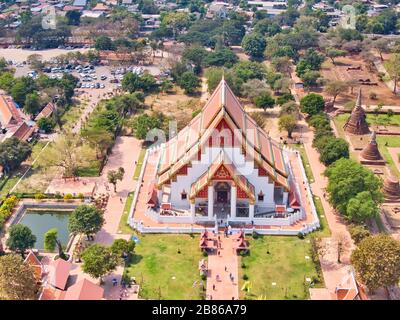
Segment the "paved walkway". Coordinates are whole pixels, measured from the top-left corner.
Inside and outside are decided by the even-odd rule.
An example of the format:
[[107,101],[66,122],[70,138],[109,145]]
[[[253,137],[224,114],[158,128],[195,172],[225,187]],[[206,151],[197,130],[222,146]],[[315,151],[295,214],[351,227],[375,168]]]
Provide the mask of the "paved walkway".
[[[327,179],[323,174],[325,170],[325,166],[319,161],[319,154],[312,146],[312,141],[315,133],[310,129],[303,118],[299,123],[299,128],[301,126],[302,138],[314,177],[315,181],[311,184],[311,188],[314,195],[319,197],[323,206],[328,224],[332,234],[331,237],[321,240],[326,249],[323,255],[320,255],[321,268],[324,276],[325,284],[328,290],[334,291],[336,287],[347,273],[348,267],[350,264],[350,255],[354,247],[349,233],[341,217],[335,211],[324,196],[326,187],[328,183]],[[340,255],[341,263],[338,263],[338,243],[341,242],[343,249]]]
[[[236,301],[239,297],[238,278],[238,257],[233,247],[233,243],[232,236],[225,238],[223,232],[219,232],[221,247],[219,250],[219,255],[217,253],[208,255],[208,268],[209,270],[207,280],[207,289],[206,291],[208,299],[215,300],[232,300],[233,297]],[[232,274],[234,281],[231,281],[229,275]],[[218,274],[220,278],[220,281],[215,280]],[[215,291],[213,288],[215,285]]]

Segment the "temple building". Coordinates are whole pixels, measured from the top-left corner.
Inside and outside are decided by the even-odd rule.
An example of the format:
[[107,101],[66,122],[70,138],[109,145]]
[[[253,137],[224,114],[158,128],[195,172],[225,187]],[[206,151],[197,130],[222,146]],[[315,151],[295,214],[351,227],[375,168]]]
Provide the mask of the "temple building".
[[369,142],[361,152],[360,155],[360,161],[362,164],[371,165],[385,165],[385,161],[381,155],[379,151],[378,146],[376,140],[376,134],[374,130],[371,135],[371,138]]
[[352,111],[350,116],[348,120],[346,122],[344,126],[344,130],[348,133],[356,135],[362,135],[367,134],[370,132],[366,120],[366,116],[363,108],[362,107],[362,96],[361,89],[360,87],[355,107]]
[[184,128],[167,142],[162,144],[157,151],[159,155],[156,161],[153,186],[148,193],[147,205],[151,208],[148,215],[162,222],[174,216],[173,222],[192,223],[218,223],[265,225],[270,217],[287,219],[280,224],[290,225],[305,218],[306,214],[304,209],[299,184],[304,188],[304,181],[296,181],[291,162],[295,160],[297,173],[304,171],[296,151],[290,151],[291,161],[289,159],[289,151],[280,147],[278,143],[272,140],[244,110],[224,79],[219,84],[200,113]]

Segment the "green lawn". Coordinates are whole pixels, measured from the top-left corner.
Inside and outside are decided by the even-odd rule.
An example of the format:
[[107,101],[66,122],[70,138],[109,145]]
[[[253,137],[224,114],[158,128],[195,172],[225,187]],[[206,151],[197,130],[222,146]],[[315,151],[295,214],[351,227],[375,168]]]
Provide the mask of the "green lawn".
[[127,222],[129,211],[132,205],[133,200],[134,192],[130,192],[125,203],[124,210],[119,223],[119,228],[118,230],[122,232],[124,234],[131,234],[133,233],[133,229],[127,224]]
[[130,277],[136,277],[136,281],[140,286],[139,296],[146,299],[157,299],[186,300],[201,299],[201,290],[199,286],[193,287],[194,281],[201,282],[198,269],[198,263],[203,257],[198,247],[199,236],[169,234],[171,235],[148,234],[139,236],[140,243],[136,245],[135,251],[136,253],[130,265],[125,268],[124,275]]
[[289,146],[299,151],[303,164],[306,174],[307,178],[309,181],[309,183],[313,183],[315,181],[314,178],[313,173],[311,169],[307,155],[303,144],[290,144]]
[[82,167],[78,169],[77,176],[84,177],[97,177],[100,175],[100,171],[101,163],[99,160],[93,160],[95,161],[91,161],[90,165],[87,167]]
[[140,174],[144,158],[146,153],[146,149],[142,148],[139,155],[137,163],[135,170],[133,179],[136,180],[138,179]]
[[[240,290],[244,284],[243,275],[246,274],[250,283],[250,292],[246,294],[242,289],[240,293],[242,299],[257,299],[259,298],[271,300],[298,299],[309,299],[308,285],[306,283],[306,278],[311,278],[312,281],[319,279],[315,286],[318,287],[323,287],[322,275],[319,275],[316,267],[312,260],[311,250],[311,246],[307,238],[302,240],[296,237],[280,236],[261,236],[256,239],[249,238],[250,244],[250,254],[241,258],[239,266],[240,282]],[[306,256],[311,257],[306,260]]]
[[[396,136],[391,136],[377,135],[377,141],[379,149],[379,150],[381,154],[387,162],[393,173],[400,177],[400,173],[397,168],[387,148],[388,147],[400,147],[400,137]],[[387,146],[384,145],[387,144]]]
[[329,237],[331,234],[327,220],[325,214],[323,206],[320,198],[316,196],[313,196],[313,198],[316,209],[319,219],[321,227],[321,229],[319,230],[312,234],[314,234],[318,237]]
[[[369,113],[365,116],[367,116],[367,121],[369,125],[374,125],[372,124],[381,125],[389,125],[400,126],[400,116],[399,114],[395,114],[391,116],[389,116],[385,114],[377,114],[379,115]],[[344,124],[351,114],[347,113],[343,113],[345,114],[340,114],[336,117],[334,118],[338,120],[338,121],[344,125]]]

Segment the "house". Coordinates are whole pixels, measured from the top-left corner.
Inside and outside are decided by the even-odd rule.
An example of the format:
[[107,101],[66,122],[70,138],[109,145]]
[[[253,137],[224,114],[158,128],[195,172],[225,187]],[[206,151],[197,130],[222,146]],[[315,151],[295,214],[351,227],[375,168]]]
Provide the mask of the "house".
[[229,8],[231,9],[232,8],[228,3],[222,2],[213,2],[209,4],[206,16],[206,18],[210,19],[215,18],[222,18],[222,19],[226,18],[229,10],[227,9]]
[[35,128],[24,120],[22,112],[18,109],[16,104],[13,99],[9,96],[0,94],[0,124],[1,128],[0,137],[0,141],[3,141],[8,138],[15,137],[19,139],[24,141],[28,141],[34,132]]
[[74,0],[73,4],[71,5],[75,7],[79,7],[83,8],[86,7],[87,3],[87,0]]
[[33,268],[35,277],[38,283],[41,282],[44,272],[44,267],[35,254],[32,250],[29,250],[28,254],[25,259],[24,262],[28,264]]
[[104,292],[103,288],[97,285],[86,279],[84,279],[69,287],[65,295],[63,300],[99,300],[103,299]]
[[54,111],[56,107],[55,106],[52,102],[49,102],[41,111],[37,116],[36,115],[35,121],[37,121],[42,118],[47,118],[51,116]]
[[205,223],[226,222],[237,224],[263,225],[266,217],[289,217],[288,223],[293,223],[297,219],[303,219],[306,214],[302,205],[303,202],[299,195],[299,178],[295,178],[291,164],[288,159],[289,155],[246,113],[226,81],[222,79],[202,110],[188,125],[167,142],[159,145],[159,157],[155,167],[155,182],[154,187],[157,193],[156,200],[149,191],[149,216],[154,217],[160,222],[166,216],[172,216],[175,223],[192,223],[198,221]]

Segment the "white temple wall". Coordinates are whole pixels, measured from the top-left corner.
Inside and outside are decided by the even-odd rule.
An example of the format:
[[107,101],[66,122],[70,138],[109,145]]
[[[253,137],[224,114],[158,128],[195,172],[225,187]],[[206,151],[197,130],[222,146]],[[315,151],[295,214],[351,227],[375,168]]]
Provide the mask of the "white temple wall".
[[[190,205],[189,200],[190,190],[192,183],[196,181],[208,168],[218,156],[222,148],[218,147],[206,147],[204,152],[201,156],[201,161],[192,161],[192,166],[188,168],[188,175],[178,175],[176,181],[171,183],[171,202],[174,207],[184,209],[189,209]],[[245,161],[244,155],[241,152],[240,148],[225,147],[224,150],[228,158],[231,159],[238,172],[247,178],[255,187],[256,199],[256,204],[265,207],[272,207],[275,205],[274,200],[274,185],[269,177],[258,177],[258,170],[254,170],[254,161]],[[258,201],[258,195],[261,190],[264,195],[264,201]],[[184,190],[188,196],[186,200],[181,200],[181,194]]]

